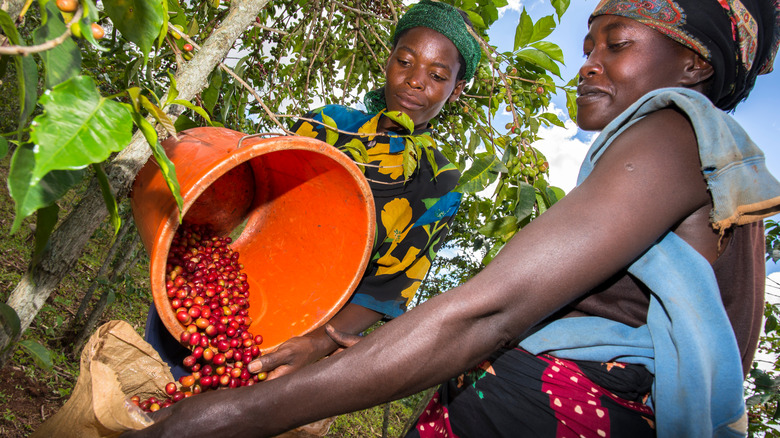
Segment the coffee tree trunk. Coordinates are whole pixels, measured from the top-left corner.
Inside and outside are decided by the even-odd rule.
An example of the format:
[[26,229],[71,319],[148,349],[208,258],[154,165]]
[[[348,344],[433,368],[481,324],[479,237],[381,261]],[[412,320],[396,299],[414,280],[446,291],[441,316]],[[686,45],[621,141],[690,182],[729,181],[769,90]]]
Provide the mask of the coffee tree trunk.
[[[16,339],[9,338],[4,330],[0,330],[0,352],[17,339],[29,326],[49,296],[59,284],[73,269],[90,237],[108,214],[98,185],[93,181],[89,189],[76,207],[61,223],[50,239],[50,246],[43,255],[40,264],[26,273],[14,289],[7,302],[18,313],[22,329]],[[208,38],[194,57],[176,76],[178,98],[190,101],[207,86],[209,74],[226,56],[239,36],[246,31],[269,0],[232,0],[230,11],[223,21]],[[127,196],[137,173],[152,153],[142,134],[137,130],[130,144],[114,158],[105,169],[118,200]],[[0,359],[0,369],[4,366],[13,350],[9,348]]]

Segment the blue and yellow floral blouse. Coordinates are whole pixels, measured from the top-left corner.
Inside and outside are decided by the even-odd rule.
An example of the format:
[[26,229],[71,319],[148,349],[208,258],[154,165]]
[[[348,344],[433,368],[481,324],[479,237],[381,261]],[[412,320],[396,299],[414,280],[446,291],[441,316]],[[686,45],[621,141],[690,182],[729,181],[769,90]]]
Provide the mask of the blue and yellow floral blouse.
[[[437,166],[432,166],[426,153],[421,154],[417,170],[408,180],[404,179],[402,163],[406,138],[401,137],[352,135],[328,129],[317,123],[300,120],[291,128],[295,134],[319,139],[343,150],[351,157],[347,150],[352,142],[361,142],[367,151],[370,166],[362,166],[375,200],[377,227],[372,259],[350,302],[376,311],[392,318],[404,313],[426,275],[437,252],[443,244],[450,225],[460,205],[461,194],[453,191],[460,177],[459,170],[434,148],[431,155],[435,160]],[[329,105],[306,114],[306,118],[316,120],[350,133],[376,133],[380,114],[369,114],[339,105]],[[411,134],[429,136],[428,129]]]

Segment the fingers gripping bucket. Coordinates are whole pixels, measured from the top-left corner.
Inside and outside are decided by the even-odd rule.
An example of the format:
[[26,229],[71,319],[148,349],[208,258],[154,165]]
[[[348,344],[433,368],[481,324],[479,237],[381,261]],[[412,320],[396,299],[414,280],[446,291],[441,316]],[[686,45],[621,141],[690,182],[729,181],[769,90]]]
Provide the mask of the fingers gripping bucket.
[[[239,255],[249,282],[249,313],[253,321],[248,331],[263,336],[263,352],[272,349],[292,337],[302,335],[324,324],[344,305],[358,284],[369,260],[374,237],[375,219],[373,198],[367,182],[358,167],[343,153],[321,141],[304,137],[243,138],[244,134],[223,128],[196,128],[180,133],[178,141],[170,138],[162,144],[175,166],[183,200],[184,221],[200,224],[209,224],[221,235],[239,234],[231,246]],[[131,203],[136,224],[150,259],[151,286],[155,305],[168,331],[178,340],[185,327],[177,320],[166,293],[166,261],[175,232],[179,225],[178,209],[155,161],[151,159],[139,172],[133,187]]]

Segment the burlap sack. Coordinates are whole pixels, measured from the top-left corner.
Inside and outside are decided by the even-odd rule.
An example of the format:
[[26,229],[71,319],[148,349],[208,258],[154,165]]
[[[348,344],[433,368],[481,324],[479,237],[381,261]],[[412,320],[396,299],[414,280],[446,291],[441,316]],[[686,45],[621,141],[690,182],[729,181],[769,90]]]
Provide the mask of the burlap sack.
[[[164,390],[166,384],[174,380],[168,366],[159,355],[126,321],[111,321],[98,328],[85,346],[80,359],[80,373],[71,397],[60,410],[40,427],[30,438],[64,437],[87,438],[116,437],[124,431],[141,429],[153,423],[138,407],[129,402],[129,397],[139,395],[143,401],[153,395],[159,399],[166,398]],[[312,438],[325,436],[335,417],[309,424],[283,434],[278,438]]]
[[128,401],[130,396],[139,395],[143,400],[153,395],[159,398],[163,397],[165,384],[174,380],[167,365],[153,348],[141,338],[126,321],[111,321],[98,328],[85,346],[80,359],[80,374],[70,398],[60,410],[43,424],[32,436],[33,438],[56,437],[92,438],[117,436],[124,431],[144,428],[153,422],[141,410]]

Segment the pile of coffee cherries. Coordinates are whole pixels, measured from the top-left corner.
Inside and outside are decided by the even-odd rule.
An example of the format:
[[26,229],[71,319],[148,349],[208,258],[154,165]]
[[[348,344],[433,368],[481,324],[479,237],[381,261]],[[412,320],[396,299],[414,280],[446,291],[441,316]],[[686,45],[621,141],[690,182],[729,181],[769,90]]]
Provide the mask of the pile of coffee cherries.
[[166,292],[177,319],[185,328],[180,337],[181,344],[190,349],[192,353],[183,359],[183,364],[191,373],[180,378],[178,384],[172,381],[166,385],[165,392],[170,397],[160,400],[154,396],[142,401],[139,396],[134,396],[129,400],[147,412],[153,412],[192,395],[209,390],[250,386],[266,378],[266,373],[250,374],[247,368],[248,363],[260,356],[261,335],[254,335],[247,330],[253,320],[248,314],[249,285],[237,252],[230,249],[231,237],[219,237],[207,226],[185,223],[178,228],[171,245],[166,266]]

